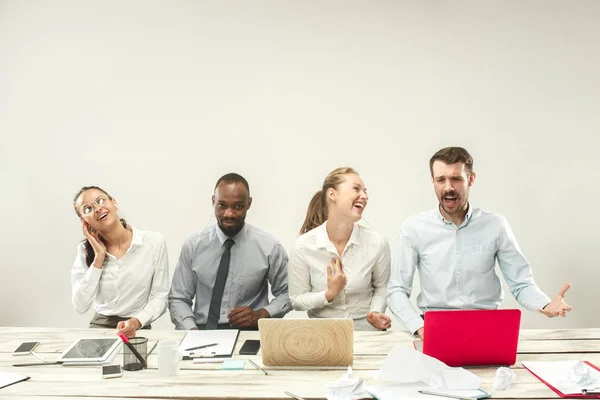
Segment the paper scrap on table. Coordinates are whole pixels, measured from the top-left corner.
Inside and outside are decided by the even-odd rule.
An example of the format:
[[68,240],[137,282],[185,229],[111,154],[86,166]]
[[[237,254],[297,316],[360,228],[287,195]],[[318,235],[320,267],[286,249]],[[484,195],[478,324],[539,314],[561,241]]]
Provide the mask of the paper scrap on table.
[[511,385],[517,375],[510,369],[506,367],[499,367],[496,372],[495,378],[494,389],[501,391],[507,389]]
[[352,368],[349,366],[347,371],[341,378],[336,381],[332,382],[327,385],[328,390],[326,394],[327,400],[353,400],[368,397],[368,395],[363,378],[352,378]]
[[471,389],[479,389],[481,385],[481,379],[476,375],[462,368],[450,367],[438,360],[404,345],[397,345],[391,351],[381,365],[380,369],[376,375],[376,379],[405,383],[423,382],[432,387],[438,389],[462,390]]

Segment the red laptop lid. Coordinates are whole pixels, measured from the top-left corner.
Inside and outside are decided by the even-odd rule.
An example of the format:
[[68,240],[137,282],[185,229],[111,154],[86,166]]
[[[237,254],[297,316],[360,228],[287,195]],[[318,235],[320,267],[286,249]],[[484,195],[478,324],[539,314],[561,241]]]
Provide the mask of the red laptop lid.
[[511,365],[515,363],[516,359],[521,313],[519,309],[506,309],[502,310],[465,310],[427,311],[424,316],[424,332],[423,353],[435,358],[451,366]]

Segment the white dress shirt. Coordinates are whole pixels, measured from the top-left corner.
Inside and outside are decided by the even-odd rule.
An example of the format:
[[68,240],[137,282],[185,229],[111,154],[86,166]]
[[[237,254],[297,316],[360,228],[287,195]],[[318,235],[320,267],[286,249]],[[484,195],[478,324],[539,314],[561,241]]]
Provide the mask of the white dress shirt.
[[418,214],[406,220],[402,225],[397,252],[392,268],[387,299],[391,312],[413,333],[423,326],[423,320],[409,301],[415,270],[419,271],[421,291],[417,298],[417,304],[422,313],[428,310],[461,309],[497,309],[503,300],[501,283],[495,271],[496,259],[501,271],[516,300],[525,308],[533,311],[542,308],[551,301],[535,284],[530,265],[522,254],[515,237],[506,219],[500,215],[469,206],[465,219],[459,227],[444,218],[438,208]]
[[351,318],[357,320],[365,317],[371,311],[384,312],[386,308],[386,289],[390,272],[390,247],[386,240],[374,231],[358,223],[355,224],[350,238],[340,258],[347,282],[344,288],[330,304],[324,295],[327,289],[327,266],[332,264],[332,257],[339,257],[337,250],[329,239],[325,223],[320,226],[302,235],[297,239],[290,256],[288,280],[290,299],[295,310],[307,310],[309,317],[334,318]]
[[85,313],[93,303],[95,312],[105,316],[136,317],[145,326],[160,317],[166,310],[169,287],[168,256],[165,241],[160,233],[139,230],[132,228],[132,239],[131,244],[124,256],[119,259],[107,252],[102,268],[88,267],[85,261],[85,250],[83,242],[79,245],[78,252],[73,265],[71,274],[72,288],[72,304],[79,313]]

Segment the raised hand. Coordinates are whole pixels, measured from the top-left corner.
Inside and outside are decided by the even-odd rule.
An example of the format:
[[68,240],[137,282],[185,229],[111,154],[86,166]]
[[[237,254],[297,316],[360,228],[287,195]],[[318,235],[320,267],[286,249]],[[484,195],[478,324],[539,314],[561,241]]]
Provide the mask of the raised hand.
[[374,327],[378,329],[387,329],[391,327],[391,319],[385,314],[377,312],[369,312],[367,315],[367,321]]
[[332,265],[327,266],[327,289],[325,294],[327,301],[331,303],[340,292],[342,291],[346,284],[347,279],[343,271],[341,261],[337,256],[332,259]]
[[81,221],[83,234],[90,243],[94,251],[95,255],[93,266],[97,268],[102,268],[103,262],[107,251],[105,246],[98,236],[98,232],[92,229],[86,221],[82,217]]
[[538,311],[551,318],[561,315],[559,316],[565,317],[567,312],[571,311],[572,307],[567,304],[564,300],[564,296],[570,287],[570,284],[566,283],[561,288],[558,294],[543,308]]

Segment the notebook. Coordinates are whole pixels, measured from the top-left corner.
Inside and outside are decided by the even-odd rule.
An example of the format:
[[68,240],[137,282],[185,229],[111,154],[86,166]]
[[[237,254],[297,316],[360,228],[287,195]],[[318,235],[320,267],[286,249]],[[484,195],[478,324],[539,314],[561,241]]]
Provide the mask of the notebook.
[[188,360],[198,358],[232,358],[239,334],[239,330],[235,329],[225,329],[223,330],[192,330],[188,331],[180,344],[180,349],[183,355],[183,360]]
[[523,367],[562,398],[600,398],[600,370],[594,365],[587,361],[584,361],[585,365],[589,367],[590,376],[593,382],[588,385],[574,382],[571,377],[571,372],[579,361],[577,360],[570,361],[540,362],[531,361],[529,362],[522,362]]
[[335,319],[306,318],[302,319],[259,319],[258,324],[260,335],[262,361],[265,366],[348,366],[353,364],[353,343],[354,323],[353,319]]
[[30,379],[30,377],[9,373],[0,372],[0,389],[11,385],[20,382]]
[[[422,352],[443,362],[450,366],[457,367],[470,366],[513,365],[516,361],[521,312],[517,309],[505,309],[501,310],[461,310],[427,311],[424,316],[424,325],[425,335],[422,344]],[[419,341],[414,346],[419,350]]]

